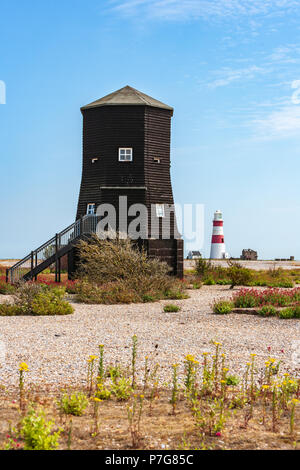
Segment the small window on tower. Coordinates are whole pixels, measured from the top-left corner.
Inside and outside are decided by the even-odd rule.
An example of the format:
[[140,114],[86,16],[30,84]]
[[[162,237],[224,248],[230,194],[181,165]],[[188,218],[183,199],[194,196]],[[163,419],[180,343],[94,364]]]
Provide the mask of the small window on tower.
[[164,206],[163,204],[156,204],[156,213],[157,217],[161,218],[165,217],[165,213]]
[[89,203],[87,206],[87,215],[94,215],[95,213],[96,208],[96,204],[94,203]]
[[133,149],[131,148],[119,148],[119,161],[125,162],[128,161],[132,161],[133,159]]

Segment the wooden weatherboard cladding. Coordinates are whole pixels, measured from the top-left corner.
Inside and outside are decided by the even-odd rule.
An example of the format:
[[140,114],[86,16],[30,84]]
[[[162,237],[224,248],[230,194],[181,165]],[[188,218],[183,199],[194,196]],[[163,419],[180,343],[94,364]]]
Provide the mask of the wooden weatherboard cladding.
[[[80,218],[86,214],[88,204],[92,202],[97,206],[108,203],[115,206],[118,220],[118,212],[119,196],[126,195],[128,199],[128,206],[137,203],[145,204],[149,210],[148,232],[151,233],[150,223],[151,205],[162,204],[167,208],[174,205],[170,174],[170,158],[171,118],[173,114],[173,108],[130,87],[124,88],[86,106],[81,109],[83,116],[83,157],[82,178],[76,218]],[[146,247],[151,257],[155,251],[155,256],[168,262],[172,267],[175,274],[180,276],[184,273],[180,267],[183,261],[182,244],[163,240],[156,244],[151,240]],[[122,147],[132,149],[132,161],[119,161],[119,151]],[[158,217],[155,222],[159,227],[161,222]],[[174,238],[173,232],[170,238]]]

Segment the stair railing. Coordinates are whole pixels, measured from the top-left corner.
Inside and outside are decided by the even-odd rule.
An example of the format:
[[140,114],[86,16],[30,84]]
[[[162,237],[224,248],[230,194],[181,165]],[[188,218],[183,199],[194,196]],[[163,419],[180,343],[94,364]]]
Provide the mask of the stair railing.
[[6,270],[6,282],[15,283],[19,281],[41,263],[43,262],[55,254],[57,254],[59,250],[73,242],[84,234],[96,233],[97,225],[100,218],[96,215],[87,215],[79,219],[33,251],[14,265]]

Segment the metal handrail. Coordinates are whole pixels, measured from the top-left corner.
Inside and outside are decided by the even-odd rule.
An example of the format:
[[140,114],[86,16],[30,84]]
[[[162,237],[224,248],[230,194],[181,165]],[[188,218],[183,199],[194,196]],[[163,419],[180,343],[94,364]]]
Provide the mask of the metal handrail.
[[[84,234],[96,232],[98,216],[92,214],[84,216],[73,223],[33,251],[21,260],[6,270],[6,281],[13,283],[18,281],[33,270],[38,265],[39,258],[43,262],[51,258],[55,253],[57,256],[57,251],[61,248],[66,246]],[[52,247],[54,251],[46,259],[40,257],[44,255],[46,249]],[[67,238],[63,244],[61,239],[68,234]],[[30,267],[27,265],[30,261]]]

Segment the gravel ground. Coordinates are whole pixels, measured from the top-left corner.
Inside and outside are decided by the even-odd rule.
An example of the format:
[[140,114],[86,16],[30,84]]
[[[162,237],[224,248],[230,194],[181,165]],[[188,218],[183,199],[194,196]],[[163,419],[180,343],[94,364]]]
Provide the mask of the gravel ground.
[[[265,270],[277,268],[288,269],[286,270],[299,269],[300,267],[300,261],[286,261],[264,260],[253,261],[239,260],[235,261],[239,263],[244,267],[256,270]],[[0,266],[10,267],[20,260],[16,259],[14,260],[0,260]],[[184,269],[194,269],[195,265],[195,260],[190,260],[184,259]],[[216,266],[228,267],[227,260],[212,260],[212,264]],[[29,268],[31,264],[29,260],[28,263],[25,263],[24,266]]]
[[[163,306],[167,301],[149,304],[113,305],[115,306],[74,304],[75,311],[74,315],[59,317],[0,317],[0,384],[10,387],[16,386],[18,378],[18,366],[23,360],[29,365],[30,371],[27,377],[28,382],[59,388],[67,384],[74,386],[85,383],[86,373],[86,360],[90,354],[97,354],[100,342],[105,345],[105,363],[130,363],[131,345],[131,338],[134,333],[138,336],[138,371],[142,378],[144,356],[148,355],[151,362],[161,364],[160,378],[162,382],[170,379],[170,365],[176,362],[182,364],[184,356],[189,353],[199,358],[204,351],[213,352],[212,340],[220,342],[227,357],[231,372],[241,374],[251,353],[256,353],[258,364],[262,366],[265,358],[269,356],[268,347],[271,347],[271,356],[283,360],[284,367],[300,376],[300,320],[282,320],[275,318],[269,319],[241,314],[232,314],[225,316],[212,315],[210,305],[214,298],[228,298],[232,295],[227,286],[204,286],[199,290],[189,291],[190,299],[178,301],[171,301],[183,307],[179,313],[163,313]],[[0,302],[7,300],[7,296],[0,296]]]
[[[300,269],[300,261],[286,261],[264,260],[251,261],[243,260],[234,260],[243,266],[243,267],[255,270],[267,270],[276,268],[280,268],[286,270]],[[195,260],[189,260],[185,259],[184,262],[184,269],[194,269],[195,265]],[[228,267],[227,260],[211,260],[212,264],[215,266]]]

